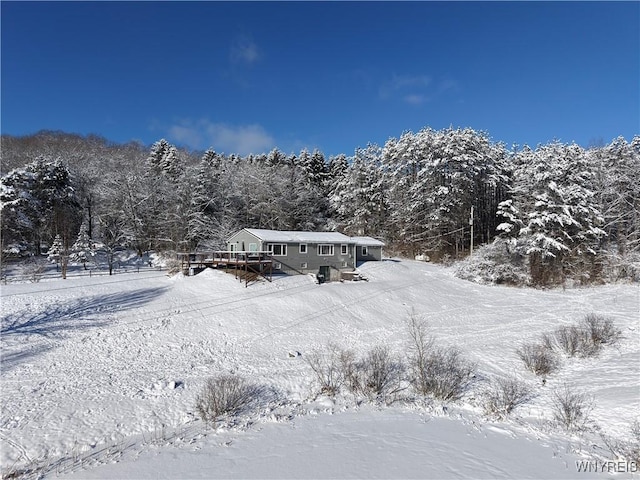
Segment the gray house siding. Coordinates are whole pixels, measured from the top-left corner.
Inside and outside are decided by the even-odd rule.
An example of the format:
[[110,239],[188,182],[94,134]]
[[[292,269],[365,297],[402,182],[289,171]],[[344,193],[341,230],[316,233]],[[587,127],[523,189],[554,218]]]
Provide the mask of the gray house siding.
[[256,247],[256,251],[265,251],[267,250],[262,248],[262,241],[257,237],[246,230],[243,229],[230,237],[227,243],[228,250],[233,251],[253,251],[253,245],[257,246]]
[[366,261],[382,261],[382,247],[378,246],[367,246],[357,245],[357,262]]

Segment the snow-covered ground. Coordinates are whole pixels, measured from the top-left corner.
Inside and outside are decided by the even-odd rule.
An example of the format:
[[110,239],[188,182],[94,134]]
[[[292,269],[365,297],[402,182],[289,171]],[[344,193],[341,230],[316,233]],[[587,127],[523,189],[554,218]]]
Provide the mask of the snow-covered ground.
[[[640,411],[640,290],[638,285],[613,285],[581,289],[544,291],[479,285],[456,279],[443,267],[415,261],[389,260],[364,264],[360,269],[369,281],[317,285],[309,276],[282,277],[245,287],[231,275],[210,269],[194,277],[172,276],[151,269],[129,274],[2,285],[2,349],[0,442],[3,473],[36,466],[44,477],[93,478],[580,478],[611,476],[614,470],[634,469],[634,465],[600,463],[613,457],[601,437],[629,441],[630,427]],[[425,318],[440,344],[458,346],[478,367],[478,380],[464,400],[448,405],[430,401],[399,402],[386,406],[356,402],[349,393],[334,399],[319,397],[305,355],[332,342],[362,354],[375,345],[386,345],[402,359],[408,347],[406,320],[412,314]],[[589,312],[610,316],[623,333],[621,342],[590,359],[564,359],[561,369],[543,383],[524,369],[515,352],[517,346],[563,324],[574,324]],[[213,428],[205,426],[195,413],[195,398],[210,375],[232,372],[270,388],[261,407]],[[480,398],[488,377],[514,375],[536,387],[537,396],[505,422],[484,418]],[[591,430],[568,435],[552,422],[552,391],[565,384],[590,394],[594,401]],[[579,473],[575,461],[591,462],[582,465],[600,472]]]

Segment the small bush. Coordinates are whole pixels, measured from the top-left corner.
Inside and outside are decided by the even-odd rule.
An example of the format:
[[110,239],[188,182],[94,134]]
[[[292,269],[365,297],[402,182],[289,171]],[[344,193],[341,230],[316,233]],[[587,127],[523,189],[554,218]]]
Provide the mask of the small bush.
[[492,381],[490,386],[484,395],[485,399],[484,406],[485,412],[489,415],[497,416],[499,418],[503,418],[509,415],[515,408],[528,402],[534,397],[532,390],[529,386],[515,378],[499,378]]
[[635,464],[640,464],[640,420],[635,420],[632,424],[630,429],[632,437],[631,442],[623,449],[625,457],[629,460],[637,463]]
[[401,362],[394,360],[387,347],[383,346],[377,346],[370,350],[364,358],[357,362],[353,361],[355,357],[351,357],[352,362],[344,361],[340,363],[343,365],[346,382],[352,393],[365,395],[371,397],[384,397],[388,394],[396,393],[400,388],[404,366]]
[[583,356],[589,356],[590,349],[588,339],[585,330],[575,326],[564,326],[557,328],[554,332],[555,341],[558,346],[567,356],[572,357],[579,353]]
[[37,283],[41,280],[45,273],[47,264],[45,260],[41,259],[31,258],[26,260],[20,264],[20,268],[21,272],[23,278],[28,280],[33,283]]
[[590,413],[593,406],[592,400],[583,392],[575,391],[570,387],[566,385],[555,391],[553,397],[553,414],[556,421],[567,430],[572,431],[579,430],[585,427]]
[[401,369],[399,364],[393,360],[387,347],[379,346],[369,351],[362,363],[362,370],[364,373],[364,386],[367,391],[377,395],[382,395],[390,390],[391,386],[397,383]]
[[432,396],[437,399],[447,401],[454,401],[460,399],[472,382],[475,365],[464,358],[459,350],[455,348],[446,349],[438,347],[429,352],[422,364],[414,364],[414,384],[419,393]]
[[620,340],[621,332],[614,325],[612,320],[595,314],[588,314],[578,325],[562,326],[557,328],[551,333],[543,333],[541,336],[541,347],[549,351],[559,350],[569,357],[579,356],[582,357],[591,357],[597,355],[603,345],[616,343]]
[[354,354],[347,350],[342,350],[335,345],[330,344],[326,353],[316,351],[305,357],[306,362],[309,364],[320,386],[320,393],[332,396],[337,394],[346,380],[352,382],[354,381],[354,358]]
[[411,314],[408,323],[408,329],[411,342],[410,349],[410,356],[411,382],[416,390],[422,395],[431,395],[440,400],[454,401],[459,399],[472,383],[475,365],[464,358],[459,350],[455,348],[446,349],[434,346],[435,342],[434,338],[428,334],[427,323],[423,319]]
[[542,333],[540,338],[541,340],[541,346],[550,351],[552,351],[556,348],[557,344],[555,337],[553,334],[548,333],[544,332],[546,333]]
[[629,462],[635,462],[636,465],[640,463],[640,421],[635,419],[630,428],[631,440],[621,440],[608,437],[601,433],[601,438],[616,459],[623,459]]
[[368,352],[366,356],[358,360],[353,351],[342,349],[333,344],[329,344],[326,352],[314,352],[306,357],[306,361],[310,366],[320,387],[320,393],[333,396],[345,385],[353,394],[379,397],[396,391],[401,379],[404,366],[399,362],[393,359],[387,347],[381,346],[375,347]]
[[537,375],[548,375],[554,372],[558,368],[559,364],[557,357],[554,351],[543,344],[524,344],[516,350],[517,354],[524,363],[526,368]]
[[209,378],[202,392],[196,398],[196,409],[202,419],[206,422],[213,423],[222,416],[226,414],[235,414],[239,413],[256,399],[260,389],[254,385],[249,384],[241,377],[234,375],[224,375],[216,377]]
[[581,326],[584,330],[589,340],[594,347],[598,348],[603,345],[612,345],[617,343],[621,337],[621,331],[615,327],[611,319],[595,314],[587,314],[581,322]]

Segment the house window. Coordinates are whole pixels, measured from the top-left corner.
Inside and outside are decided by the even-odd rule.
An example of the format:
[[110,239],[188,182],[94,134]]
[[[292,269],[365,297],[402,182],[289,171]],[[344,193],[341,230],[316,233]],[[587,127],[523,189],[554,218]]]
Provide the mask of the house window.
[[368,250],[366,246],[362,246],[362,254],[363,256],[367,256],[368,254]]
[[271,255],[276,256],[286,256],[287,254],[287,245],[285,244],[268,244],[267,250]]
[[344,244],[342,244],[341,247],[341,255],[347,255],[348,253],[348,245]]
[[334,254],[334,245],[330,244],[319,244],[318,247],[318,255],[321,256],[333,256]]
[[307,262],[303,262],[302,264],[301,262],[301,268],[306,269],[308,266]]
[[302,254],[306,254],[307,252],[307,244],[299,244],[299,253]]
[[258,243],[249,243],[249,251],[252,252],[256,252],[258,251],[257,244]]
[[347,261],[343,261],[342,263],[342,267],[346,267],[348,266],[348,262]]

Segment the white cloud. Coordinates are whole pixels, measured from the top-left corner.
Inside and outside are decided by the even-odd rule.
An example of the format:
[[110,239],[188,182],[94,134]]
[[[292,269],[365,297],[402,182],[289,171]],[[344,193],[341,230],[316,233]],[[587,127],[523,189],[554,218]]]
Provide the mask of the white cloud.
[[420,94],[409,94],[404,97],[404,101],[412,105],[420,105],[427,102],[429,98],[424,95]]
[[169,128],[167,136],[172,141],[195,148],[201,148],[202,138],[198,129],[187,125],[174,125]]
[[431,83],[431,77],[424,75],[415,76],[403,75],[396,75],[394,74],[390,83],[393,90],[398,90],[408,88],[427,88]]
[[224,123],[214,123],[204,118],[196,122],[189,120],[182,120],[178,124],[170,126],[167,133],[169,140],[186,145],[194,149],[212,148],[218,152],[231,153],[242,155],[264,153],[269,151],[277,145],[274,139],[260,124],[238,125],[231,125]]
[[400,75],[394,74],[390,79],[382,84],[379,89],[379,96],[383,99],[397,100],[411,105],[418,106],[429,102],[446,92],[450,90],[456,90],[458,87],[457,82],[451,79],[447,79],[435,81],[429,75]]
[[[394,74],[391,79],[383,83],[379,90],[380,97],[384,99],[391,98],[395,98],[399,96],[410,103],[417,96],[423,95],[423,93],[427,90],[431,83],[431,77],[424,75],[398,75]],[[410,96],[411,100],[408,100]]]
[[256,44],[249,37],[241,36],[235,39],[232,44],[230,50],[230,58],[233,63],[237,63],[252,64],[258,61],[261,57],[260,52]]

